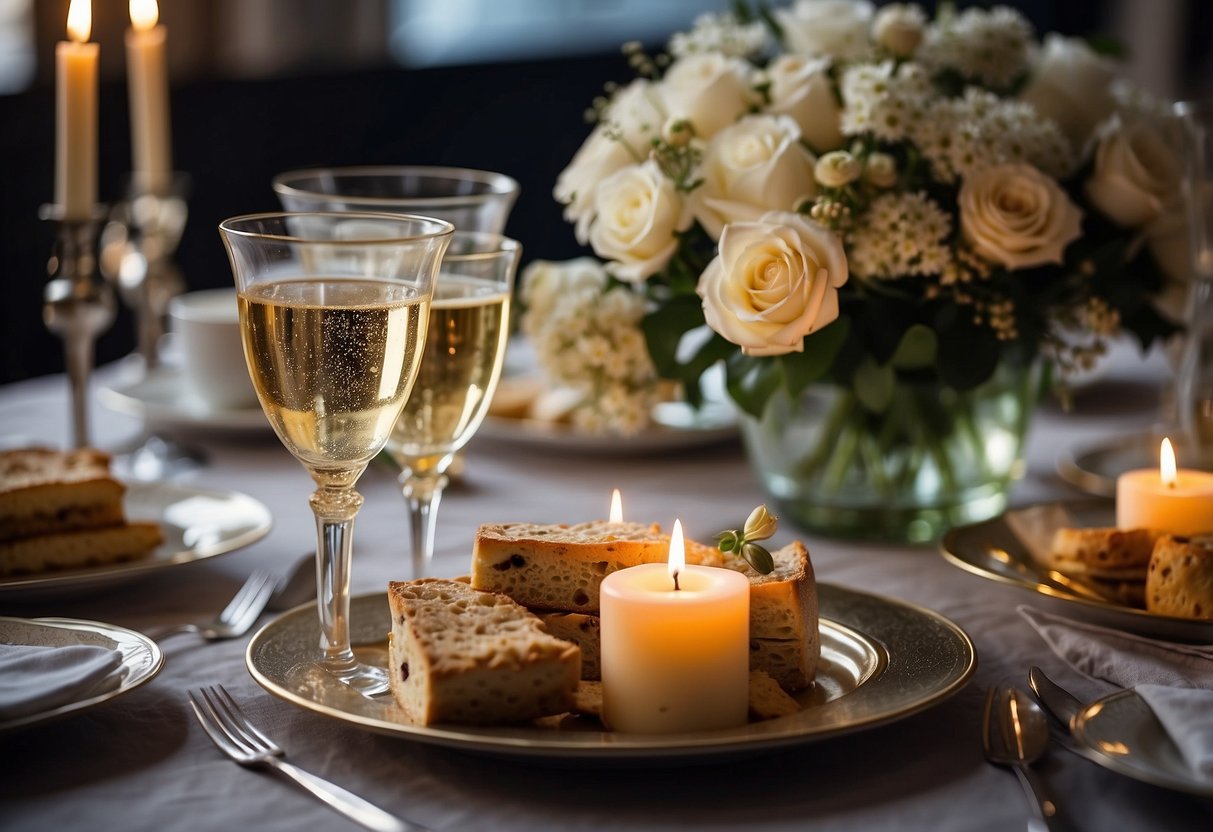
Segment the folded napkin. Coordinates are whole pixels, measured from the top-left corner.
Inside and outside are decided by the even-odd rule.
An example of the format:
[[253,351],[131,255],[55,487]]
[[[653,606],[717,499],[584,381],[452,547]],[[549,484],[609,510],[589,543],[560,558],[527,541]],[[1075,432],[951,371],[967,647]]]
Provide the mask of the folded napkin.
[[1149,706],[1172,739],[1187,764],[1194,773],[1213,781],[1213,648],[1159,641],[1083,623],[1020,606],[1016,610],[1037,632],[1057,655],[1083,674],[1134,690]]
[[121,665],[122,659],[118,651],[100,646],[72,645],[58,647],[0,644],[0,719],[11,719],[47,710],[101,693],[114,687],[121,681],[121,674],[114,673]]

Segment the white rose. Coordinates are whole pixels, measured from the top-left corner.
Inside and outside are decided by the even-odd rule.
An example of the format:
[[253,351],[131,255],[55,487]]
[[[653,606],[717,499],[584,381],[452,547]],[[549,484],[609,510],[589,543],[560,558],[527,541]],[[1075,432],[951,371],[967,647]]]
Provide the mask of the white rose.
[[840,150],[830,152],[819,158],[814,169],[814,175],[817,182],[825,187],[840,188],[858,179],[862,172],[862,166],[859,160],[849,152]]
[[749,110],[753,101],[750,65],[743,60],[714,52],[692,54],[679,59],[671,66],[657,86],[665,110],[669,118],[688,120],[693,126],[695,135],[701,138],[708,138]]
[[1005,164],[991,167],[965,179],[958,196],[961,233],[978,254],[1009,269],[1018,269],[1050,263],[1062,263],[1065,246],[1080,236],[1082,213],[1055,181],[1028,164]]
[[872,25],[872,36],[874,41],[892,55],[899,58],[908,58],[912,56],[923,39],[926,22],[924,12],[920,7],[909,4],[894,3],[883,7],[877,12]]
[[698,285],[707,324],[728,341],[741,346],[744,354],[757,356],[776,355],[803,351],[803,338],[838,318],[838,288],[847,281],[847,260],[840,237],[797,213],[771,212],[757,221],[728,224],[721,236],[718,253],[701,276]]
[[790,9],[774,9],[774,14],[783,31],[785,44],[790,51],[809,56],[826,56],[838,59],[861,58],[869,49],[869,31],[875,8],[868,0],[798,0]]
[[863,174],[865,179],[871,184],[880,188],[888,188],[893,186],[897,179],[897,170],[896,161],[893,156],[882,152],[873,152],[868,155]]
[[564,217],[567,221],[576,223],[575,234],[579,243],[586,244],[593,215],[594,193],[600,182],[616,171],[647,156],[651,137],[662,126],[663,118],[656,105],[657,97],[652,84],[644,79],[637,79],[615,94],[604,115],[603,120],[592,132],[566,168],[558,175],[554,191],[555,200],[565,205]]
[[1103,130],[1096,150],[1094,171],[1085,184],[1086,194],[1094,206],[1119,226],[1131,228],[1142,226],[1161,215],[1164,199],[1177,191],[1180,181],[1180,161],[1156,124],[1148,119],[1132,119],[1125,121],[1116,116]]
[[767,78],[770,82],[769,93],[771,101],[767,111],[773,114],[784,114],[794,119],[800,127],[803,138],[818,152],[824,152],[841,147],[844,141],[840,126],[840,109],[828,71],[830,64],[828,59],[808,59],[795,55],[784,54],[778,57],[767,69]]
[[1117,69],[1112,62],[1098,55],[1082,40],[1049,34],[1034,61],[1029,82],[1020,97],[1034,107],[1039,114],[1056,122],[1070,141],[1074,151],[1082,151],[1098,125],[1113,112],[1116,103],[1111,90]]
[[726,223],[742,220],[752,220],[771,210],[794,210],[801,201],[817,194],[813,175],[814,157],[800,142],[800,132],[796,122],[786,116],[750,115],[719,132],[705,147],[700,174],[704,182],[694,191],[691,201],[695,216],[713,239],[718,239]]
[[621,280],[640,282],[663,268],[677,248],[676,232],[686,231],[692,221],[690,211],[671,180],[663,174],[655,162],[651,161],[623,168],[600,183],[595,193],[595,217],[590,228],[590,244],[599,256],[611,261],[607,270]]

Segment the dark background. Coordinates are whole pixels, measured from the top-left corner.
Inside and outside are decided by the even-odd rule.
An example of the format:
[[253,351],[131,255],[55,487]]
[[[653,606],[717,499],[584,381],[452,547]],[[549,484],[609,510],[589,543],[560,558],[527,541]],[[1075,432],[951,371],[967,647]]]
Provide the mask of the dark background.
[[[227,215],[279,208],[269,184],[272,175],[295,167],[361,164],[430,164],[472,167],[507,173],[519,180],[523,189],[506,231],[524,244],[524,259],[562,259],[582,254],[550,193],[556,177],[589,132],[582,113],[607,80],[627,81],[632,75],[619,51],[542,61],[418,69],[400,68],[384,53],[357,68],[335,68],[330,58],[298,61],[269,78],[241,79],[215,64],[172,79],[173,166],[192,176],[189,222],[177,256],[191,290],[232,284],[215,225]],[[52,198],[54,161],[53,43],[60,39],[68,2],[38,2],[38,72],[32,88],[0,100],[0,383],[63,370],[62,345],[41,324],[41,295],[54,234],[53,224],[37,220],[38,207]],[[99,137],[99,199],[114,200],[131,165],[126,83],[120,69],[102,73]],[[1086,34],[1101,32],[1105,2],[1017,3],[1039,31]],[[97,343],[98,363],[111,361],[134,350],[130,313],[122,309],[114,325]],[[1210,11],[1202,0],[1190,0],[1184,8],[1195,25],[1186,30],[1191,43],[1178,45],[1181,55],[1193,53],[1208,41]],[[102,53],[121,62],[121,26],[110,22]],[[166,13],[171,47],[180,34]]]

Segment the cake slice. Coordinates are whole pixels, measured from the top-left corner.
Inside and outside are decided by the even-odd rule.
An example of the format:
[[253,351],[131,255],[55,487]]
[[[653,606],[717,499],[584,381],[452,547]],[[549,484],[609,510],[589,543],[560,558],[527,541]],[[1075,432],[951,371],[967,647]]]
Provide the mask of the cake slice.
[[109,474],[109,456],[97,450],[83,449],[65,452],[42,448],[25,448],[0,452],[0,542],[45,534],[120,525],[124,520],[122,503],[125,487]]
[[135,522],[116,526],[42,535],[0,542],[0,576],[31,574],[52,570],[79,568],[135,560],[146,556],[165,540],[160,525],[150,522]]
[[424,725],[440,722],[486,724],[518,722],[572,710],[580,676],[580,648],[546,633],[537,617],[504,595],[476,590],[463,582],[435,579],[389,583],[388,596],[392,619],[389,650],[390,686],[396,702],[414,722]]

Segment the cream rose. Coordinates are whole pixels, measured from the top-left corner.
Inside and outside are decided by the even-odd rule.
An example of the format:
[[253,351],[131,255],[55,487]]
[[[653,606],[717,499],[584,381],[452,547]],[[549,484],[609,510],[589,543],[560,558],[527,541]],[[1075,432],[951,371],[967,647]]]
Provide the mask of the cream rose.
[[840,109],[828,71],[831,62],[827,59],[807,59],[800,56],[784,54],[775,59],[767,69],[766,77],[769,82],[770,104],[767,109],[768,113],[791,116],[800,127],[802,136],[815,151],[822,152],[840,148],[844,141],[840,126]]
[[782,28],[785,42],[789,50],[807,56],[826,56],[838,59],[861,58],[870,48],[868,35],[874,12],[874,6],[866,0],[798,0],[791,8],[773,10],[776,19]]
[[718,239],[726,223],[742,220],[752,220],[771,210],[794,210],[801,201],[817,194],[813,176],[814,156],[801,144],[799,126],[788,116],[751,115],[722,130],[705,147],[700,175],[704,181],[693,193],[691,201],[695,216],[713,239]]
[[1124,121],[1117,117],[1102,130],[1095,157],[1094,171],[1085,184],[1086,194],[1096,208],[1120,226],[1130,228],[1139,227],[1158,217],[1162,213],[1164,199],[1177,191],[1180,181],[1180,160],[1155,124],[1146,118]]
[[892,56],[900,58],[910,58],[923,40],[926,21],[924,13],[920,7],[909,4],[894,3],[883,7],[876,13],[872,26],[872,39]]
[[1039,114],[1056,122],[1068,139],[1075,151],[1082,151],[1098,125],[1114,111],[1115,103],[1111,85],[1115,79],[1115,66],[1111,61],[1098,55],[1084,42],[1078,39],[1049,34],[1035,60],[1028,83],[1020,98],[1033,106]]
[[1005,164],[991,167],[965,179],[958,196],[961,231],[965,239],[980,256],[1013,270],[1063,261],[1065,247],[1080,236],[1082,213],[1055,181],[1028,164]]
[[740,346],[744,354],[756,356],[778,355],[803,351],[803,338],[838,318],[838,288],[847,281],[847,262],[841,239],[825,228],[794,212],[769,212],[757,221],[728,224],[721,235],[718,252],[699,279],[698,290],[708,325],[727,340]]
[[691,54],[679,59],[671,66],[657,86],[663,106],[669,118],[688,120],[693,126],[696,136],[707,139],[749,110],[753,102],[750,65],[740,58],[729,57],[717,52]]
[[623,168],[601,182],[595,193],[594,219],[590,227],[589,239],[594,252],[610,262],[607,270],[621,280],[640,282],[663,268],[677,248],[676,232],[686,231],[692,221],[690,211],[673,184],[652,160]]
[[595,128],[567,166],[558,176],[553,194],[556,200],[565,205],[564,216],[567,221],[575,223],[575,236],[582,245],[588,242],[590,224],[593,218],[594,195],[599,184],[613,173],[647,156],[651,138],[661,126],[664,119],[656,105],[657,96],[651,83],[644,79],[638,79],[616,93],[607,109],[602,122]]

